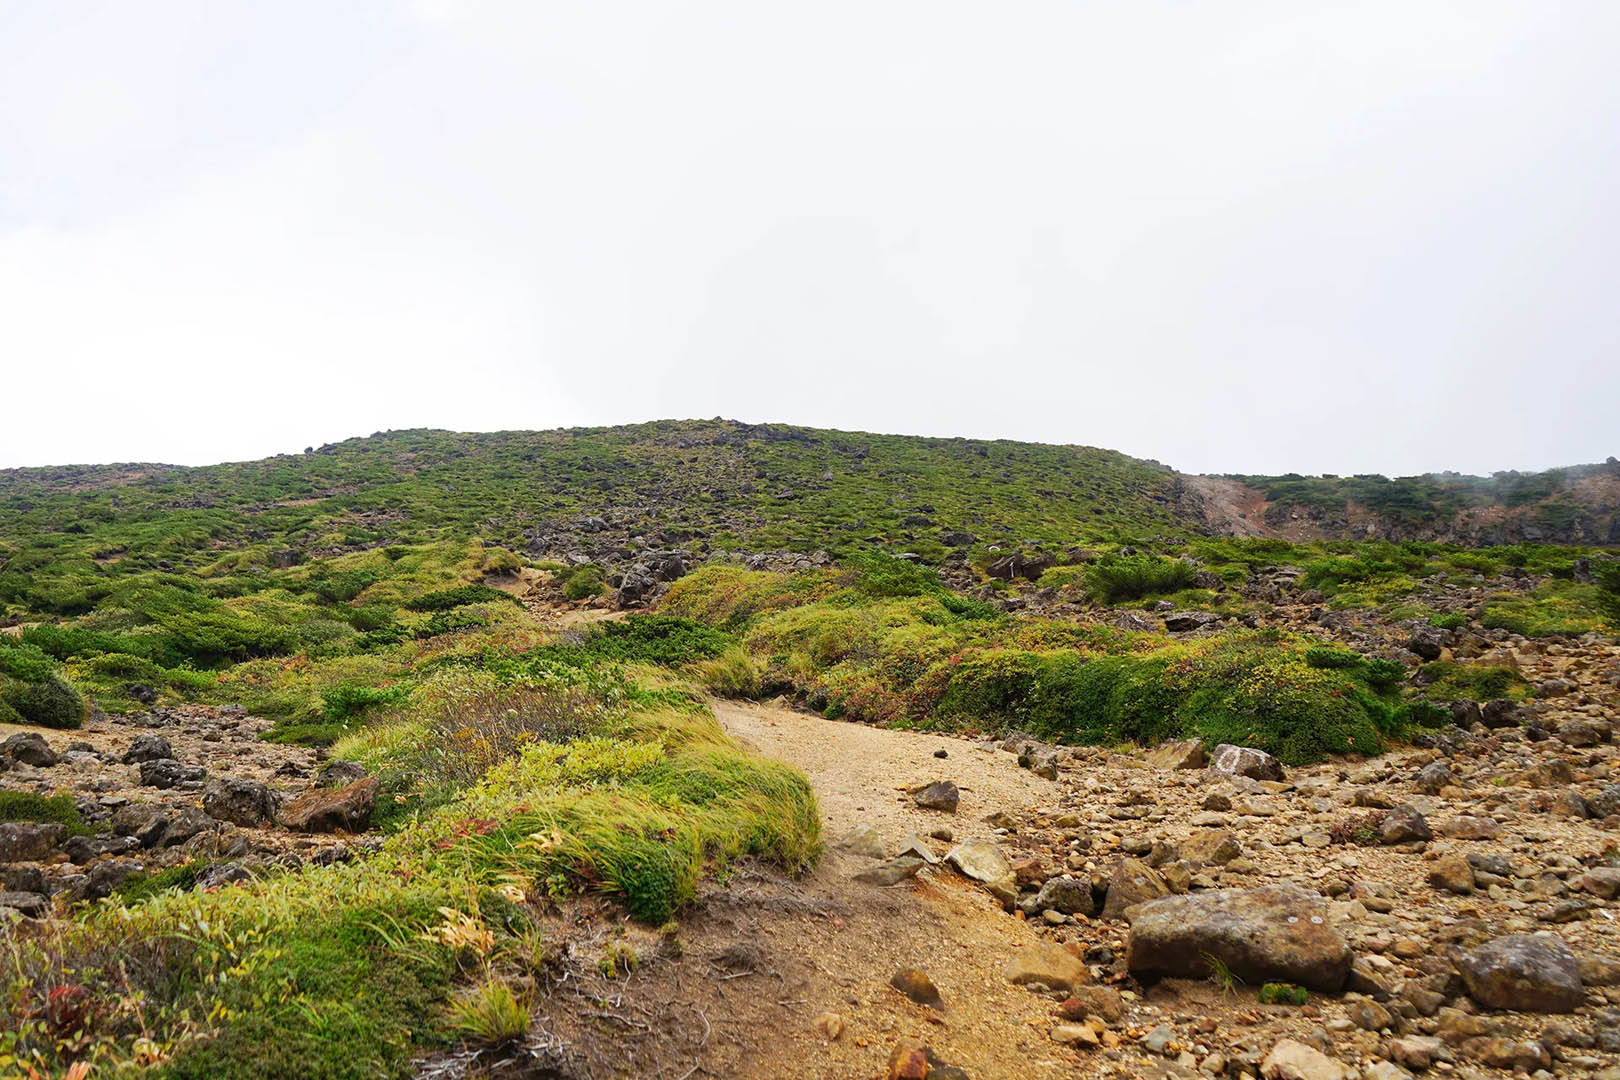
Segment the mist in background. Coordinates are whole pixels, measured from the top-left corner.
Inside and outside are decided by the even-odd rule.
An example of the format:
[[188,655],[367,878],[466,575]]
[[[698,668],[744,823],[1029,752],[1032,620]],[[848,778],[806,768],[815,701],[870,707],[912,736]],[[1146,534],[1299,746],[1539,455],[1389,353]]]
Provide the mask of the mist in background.
[[261,456],[394,427],[539,428],[709,415],[903,433],[1010,438],[1111,447],[1190,471],[1384,473],[1550,467],[1619,453],[1620,7],[1607,3],[852,4],[281,3],[0,4],[0,466],[134,460],[196,464]]

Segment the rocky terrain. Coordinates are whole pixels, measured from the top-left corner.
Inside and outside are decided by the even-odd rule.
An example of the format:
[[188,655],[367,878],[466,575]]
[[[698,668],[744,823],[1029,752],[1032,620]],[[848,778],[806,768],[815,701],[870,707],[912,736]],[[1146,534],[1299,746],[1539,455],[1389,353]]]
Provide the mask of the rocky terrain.
[[[877,748],[842,746],[838,723],[781,710],[732,729],[806,768],[822,789],[851,881],[875,890],[979,886],[1004,918],[1030,926],[1049,946],[1010,953],[1003,977],[1047,1002],[1043,1018],[1003,1028],[996,1038],[1025,1038],[1033,1022],[1072,1075],[1255,1076],[1331,1080],[1412,1076],[1620,1075],[1620,954],[1613,921],[1620,908],[1620,789],[1614,738],[1620,647],[1598,641],[1532,652],[1512,642],[1527,674],[1568,682],[1567,692],[1533,707],[1458,708],[1458,723],[1416,746],[1372,759],[1289,769],[1259,751],[1187,742],[1140,752],[1057,748],[1018,738],[985,742],[947,738],[933,754],[888,762],[903,777],[935,776],[892,795],[848,783],[861,775],[826,763],[841,753],[880,760]],[[890,1077],[959,1076],[964,1056],[942,1031],[894,1043]],[[947,1028],[964,1024],[973,1004],[934,996],[966,975],[949,962],[942,969],[896,970],[894,993],[943,1008]],[[985,775],[986,758],[1020,764],[1045,787],[1025,791]],[[820,760],[803,748],[824,740],[831,745]]]
[[0,791],[70,799],[73,822],[0,821],[0,860],[5,876],[0,908],[37,917],[53,904],[105,898],[129,883],[184,866],[187,880],[200,889],[222,885],[271,869],[345,861],[353,854],[342,837],[365,831],[376,796],[375,785],[334,762],[318,770],[316,750],[261,741],[268,723],[248,716],[243,708],[189,706],[121,716],[98,715],[74,733],[48,732],[0,724]]

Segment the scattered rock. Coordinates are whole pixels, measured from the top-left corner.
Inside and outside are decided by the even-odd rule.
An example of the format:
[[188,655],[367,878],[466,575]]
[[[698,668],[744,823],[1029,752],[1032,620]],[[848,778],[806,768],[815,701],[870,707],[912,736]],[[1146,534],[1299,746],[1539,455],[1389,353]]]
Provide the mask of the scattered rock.
[[913,797],[915,804],[921,808],[949,813],[955,813],[959,803],[960,795],[957,785],[949,780],[942,780],[929,785],[916,792]]
[[1260,1071],[1265,1080],[1355,1080],[1356,1072],[1342,1063],[1303,1043],[1285,1038],[1276,1044],[1261,1063]]
[[1265,781],[1281,781],[1285,779],[1285,772],[1281,763],[1271,755],[1258,749],[1227,744],[1221,744],[1216,747],[1210,760],[1210,769],[1219,773]]
[[1270,981],[1290,982],[1321,991],[1338,992],[1349,975],[1353,956],[1349,946],[1332,921],[1326,899],[1293,885],[1274,885],[1246,890],[1219,890],[1164,898],[1143,903],[1127,910],[1131,929],[1127,963],[1132,974],[1200,977],[1208,973],[1208,956],[1225,963],[1236,976],[1254,985]]
[[929,976],[918,968],[901,968],[891,977],[889,985],[899,991],[918,1004],[938,1008],[942,1006],[942,998],[939,991]]
[[998,846],[990,841],[978,840],[969,840],[955,846],[945,857],[947,862],[968,878],[987,884],[1011,877],[1012,872],[1011,864]]
[[61,757],[53,751],[44,737],[36,732],[20,732],[7,737],[0,745],[0,759],[16,762],[40,768],[48,768],[57,765]]
[[378,795],[378,783],[375,777],[367,777],[343,788],[334,790],[316,788],[305,792],[281,807],[280,816],[281,823],[290,829],[307,832],[363,831],[368,825]]
[[217,777],[209,781],[203,796],[203,809],[213,818],[246,827],[256,827],[274,821],[277,808],[277,798],[264,783],[246,779]]
[[1036,983],[1058,990],[1072,990],[1091,981],[1090,973],[1083,960],[1059,945],[1043,941],[1017,950],[1007,963],[1007,976],[1010,982],[1017,985]]
[[169,741],[153,733],[147,732],[137,735],[120,760],[125,764],[136,764],[149,761],[171,759],[175,757]]
[[1549,936],[1516,934],[1497,938],[1464,955],[1457,964],[1469,996],[1484,1007],[1547,1013],[1570,1013],[1584,1002],[1584,992],[1578,959],[1561,940]]

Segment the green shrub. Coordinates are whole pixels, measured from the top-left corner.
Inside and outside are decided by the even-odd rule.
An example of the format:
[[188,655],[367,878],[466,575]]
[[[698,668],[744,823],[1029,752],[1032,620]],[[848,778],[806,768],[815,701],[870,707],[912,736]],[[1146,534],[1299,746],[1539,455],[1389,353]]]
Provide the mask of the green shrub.
[[624,619],[604,622],[585,631],[577,643],[549,645],[533,651],[536,659],[557,660],[575,666],[606,660],[629,663],[634,662],[674,666],[716,657],[737,643],[732,635],[683,617],[659,615],[632,615]]
[[474,584],[431,592],[415,598],[405,604],[406,608],[413,611],[434,613],[451,611],[456,608],[472,604],[495,601],[516,602],[508,593],[482,584]]
[[1358,667],[1364,662],[1364,658],[1356,652],[1327,646],[1318,646],[1307,649],[1305,653],[1305,661],[1311,667],[1321,669],[1341,669]]
[[1413,727],[1426,728],[1444,727],[1451,723],[1451,710],[1426,699],[1416,699],[1405,703],[1400,707],[1402,720],[1405,725]]
[[593,563],[589,563],[575,566],[561,576],[564,597],[571,601],[579,601],[601,594],[604,590],[604,582],[602,568]]
[[943,587],[937,574],[932,568],[878,551],[865,551],[848,554],[841,562],[845,569],[853,572],[852,584],[859,591],[869,596],[884,598],[920,596],[941,591]]
[[0,678],[0,698],[27,723],[44,727],[60,729],[78,728],[83,721],[86,707],[84,699],[74,687],[58,675],[50,674],[43,681],[31,682]]
[[372,708],[393,706],[404,702],[410,696],[410,687],[403,684],[382,688],[350,683],[342,683],[323,691],[322,696],[322,715],[329,723],[341,723],[352,719]]
[[1426,692],[1430,697],[1442,700],[1465,699],[1483,701],[1509,697],[1520,698],[1530,695],[1530,685],[1516,670],[1503,666],[1491,666],[1451,661],[1434,661],[1419,667],[1417,681],[1426,687]]
[[1192,587],[1197,568],[1183,560],[1141,554],[1128,556],[1109,555],[1087,566],[1084,575],[1085,591],[1095,601],[1108,604],[1120,604],[1154,595],[1177,592]]
[[0,791],[0,822],[27,822],[60,824],[68,827],[69,833],[73,835],[89,833],[90,829],[84,822],[73,798],[67,794],[47,796],[26,792],[12,791]]
[[740,645],[735,645],[716,658],[703,662],[698,669],[705,686],[710,692],[723,697],[756,698],[761,694],[762,672],[749,653]]
[[1466,616],[1461,613],[1434,614],[1428,621],[1430,625],[1441,629],[1454,630],[1463,628],[1466,624]]
[[1302,1006],[1308,1003],[1310,993],[1304,988],[1295,984],[1270,982],[1265,984],[1260,988],[1258,996],[1259,1003],[1264,1005],[1283,1004]]

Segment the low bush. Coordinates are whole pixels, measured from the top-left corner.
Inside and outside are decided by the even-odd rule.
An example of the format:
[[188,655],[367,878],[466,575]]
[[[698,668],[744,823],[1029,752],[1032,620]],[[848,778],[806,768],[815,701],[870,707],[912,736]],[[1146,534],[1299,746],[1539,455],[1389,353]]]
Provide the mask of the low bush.
[[0,822],[26,822],[60,824],[66,826],[71,835],[85,834],[92,830],[85,824],[72,796],[65,794],[46,796],[28,792],[10,791],[0,791]]
[[604,579],[602,569],[593,562],[573,567],[559,576],[565,599],[572,601],[579,601],[601,594],[604,590]]
[[1084,584],[1087,594],[1098,603],[1120,604],[1160,594],[1172,593],[1192,587],[1197,569],[1187,561],[1152,555],[1139,554],[1127,556],[1108,555],[1087,566],[1084,575]]
[[510,594],[482,584],[473,584],[430,592],[407,601],[404,606],[411,611],[430,613],[448,612],[457,608],[477,603],[499,601],[512,603],[516,602]]
[[86,709],[85,701],[80,692],[59,675],[52,673],[40,681],[26,682],[12,678],[0,677],[0,700],[26,723],[56,729],[71,729],[79,727],[83,721]]
[[704,685],[710,692],[722,697],[757,698],[761,691],[763,673],[746,649],[739,645],[734,645],[716,658],[700,663],[698,673]]

